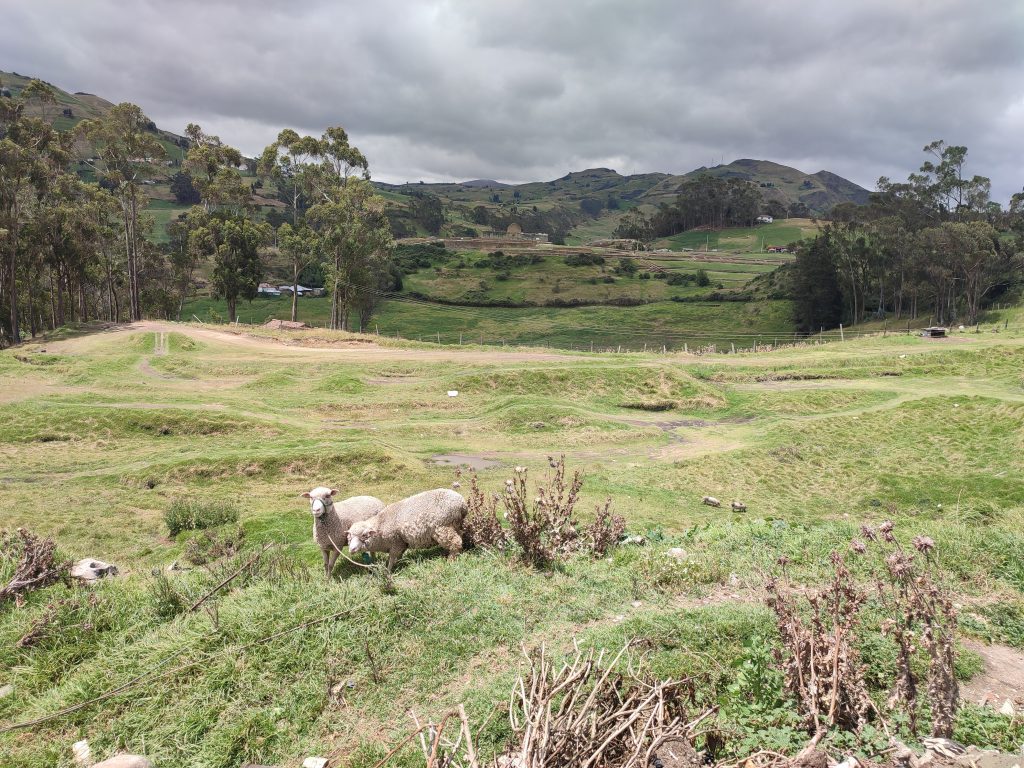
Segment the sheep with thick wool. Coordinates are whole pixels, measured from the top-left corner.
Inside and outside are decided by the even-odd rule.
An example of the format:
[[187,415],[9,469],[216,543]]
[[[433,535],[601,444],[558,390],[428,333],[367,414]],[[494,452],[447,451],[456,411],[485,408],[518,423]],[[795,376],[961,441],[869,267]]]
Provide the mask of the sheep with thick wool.
[[333,498],[339,491],[325,487],[318,487],[301,495],[310,500],[312,514],[314,519],[313,536],[322,553],[325,575],[329,579],[337,560],[341,553],[340,548],[345,545],[350,528],[354,523],[371,518],[382,510],[385,505],[381,500],[371,496],[358,496],[335,502]]
[[436,489],[417,494],[387,506],[373,517],[353,523],[348,532],[348,543],[351,551],[385,552],[389,554],[388,569],[393,570],[396,563],[408,548],[419,549],[439,545],[445,549],[450,557],[457,556],[463,549],[462,538],[463,524],[468,512],[466,500],[452,489]]

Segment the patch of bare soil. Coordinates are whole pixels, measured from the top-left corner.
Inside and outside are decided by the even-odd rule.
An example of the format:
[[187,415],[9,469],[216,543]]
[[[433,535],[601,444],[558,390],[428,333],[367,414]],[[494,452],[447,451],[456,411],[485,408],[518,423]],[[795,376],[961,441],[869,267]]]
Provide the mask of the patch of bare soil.
[[430,460],[433,464],[445,466],[463,466],[475,470],[481,470],[501,465],[500,461],[482,456],[476,455],[472,455],[450,454],[451,455],[434,455]]
[[961,699],[979,704],[992,706],[997,709],[1003,706],[1005,701],[1010,700],[1018,711],[1024,706],[1024,652],[1008,646],[998,644],[984,645],[970,639],[964,643],[968,649],[977,653],[982,657],[984,664],[983,671],[970,680],[961,684]]
[[704,607],[728,603],[737,604],[747,604],[761,602],[764,598],[765,592],[761,589],[745,584],[715,584],[706,594],[696,597],[689,595],[679,595],[673,599],[673,605],[684,610],[691,610]]
[[163,373],[153,368],[150,364],[148,358],[138,365],[139,372],[147,376],[167,380],[175,380],[177,377]]

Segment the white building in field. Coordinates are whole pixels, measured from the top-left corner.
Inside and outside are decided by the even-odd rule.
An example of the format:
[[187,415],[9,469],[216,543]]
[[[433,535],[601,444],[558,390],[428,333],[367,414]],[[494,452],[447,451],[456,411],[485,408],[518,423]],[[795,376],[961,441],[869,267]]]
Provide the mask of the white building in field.
[[262,296],[277,297],[281,296],[281,291],[277,288],[267,283],[260,283],[257,290],[257,295]]

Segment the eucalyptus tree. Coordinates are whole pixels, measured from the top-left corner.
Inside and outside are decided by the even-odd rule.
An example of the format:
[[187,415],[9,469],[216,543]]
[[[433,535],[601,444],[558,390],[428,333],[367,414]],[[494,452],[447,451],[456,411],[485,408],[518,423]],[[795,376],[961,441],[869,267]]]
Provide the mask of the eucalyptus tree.
[[327,200],[312,207],[308,214],[309,221],[318,233],[322,250],[326,258],[325,268],[332,296],[330,325],[332,329],[350,330],[350,312],[367,293],[372,294],[377,290],[377,276],[387,268],[389,254],[394,244],[385,210],[385,202],[366,179],[350,177],[334,188],[324,191]]
[[311,171],[315,170],[319,163],[322,146],[320,140],[310,136],[301,136],[292,129],[284,129],[278,135],[276,141],[266,147],[258,160],[257,169],[260,176],[270,179],[289,202],[293,229],[298,229],[303,208],[311,190]]
[[[244,159],[238,150],[222,142],[219,137],[205,133],[198,125],[190,124],[185,131],[191,144],[183,164],[200,196],[201,204],[193,207],[182,224],[187,230],[188,247],[172,264],[172,271],[180,281],[190,274],[195,264],[207,258],[213,261],[213,286],[218,295],[226,299],[230,321],[237,321],[237,302],[239,298],[251,299],[255,297],[263,273],[259,249],[269,241],[271,229],[267,224],[252,219],[252,194],[239,169]],[[179,312],[184,299],[178,299]]]
[[105,117],[81,122],[77,128],[91,144],[98,162],[92,164],[99,178],[112,189],[121,206],[129,292],[129,317],[133,322],[142,318],[140,275],[143,254],[144,229],[140,225],[141,182],[157,174],[154,162],[165,155],[164,149],[152,129],[152,123],[136,104],[123,103],[114,106]]
[[199,254],[213,256],[213,286],[218,295],[226,300],[230,322],[237,321],[237,303],[240,298],[250,300],[255,298],[262,275],[262,266],[259,250],[269,241],[270,227],[266,223],[253,221],[243,215],[226,211],[217,211],[210,214],[193,212],[197,217],[189,237],[190,246]]
[[288,258],[292,268],[292,287],[291,320],[298,321],[298,293],[299,275],[305,267],[315,259],[317,254],[312,233],[303,222],[303,214],[316,187],[317,178],[322,176],[321,165],[327,145],[312,136],[301,136],[292,129],[284,129],[279,134],[276,141],[266,147],[260,157],[257,168],[260,175],[273,181],[280,194],[288,200],[292,220],[290,225],[286,223],[279,228],[277,238],[280,249]]
[[19,343],[21,339],[18,272],[22,261],[20,254],[24,240],[21,230],[37,200],[39,191],[45,186],[48,177],[47,154],[61,145],[56,131],[42,119],[28,115],[27,110],[35,104],[51,103],[56,100],[52,87],[33,79],[14,99],[0,99],[0,230],[5,258],[0,261],[0,305],[6,303],[5,328],[0,324],[0,340],[5,335],[11,343]]
[[225,207],[238,210],[250,204],[251,190],[242,177],[240,170],[243,160],[240,151],[223,143],[219,137],[204,133],[197,124],[189,124],[185,132],[190,145],[183,163],[184,171],[189,174],[194,188],[198,191],[202,207],[207,212]]
[[321,252],[325,258],[325,269],[331,294],[331,328],[349,331],[351,310],[377,293],[380,275],[387,271],[393,240],[389,222],[385,213],[386,203],[375,191],[369,180],[369,166],[365,155],[350,143],[347,133],[340,127],[329,127],[322,136],[317,151],[319,166],[310,172],[309,177],[316,203],[308,210],[307,219],[317,236]]
[[298,293],[299,277],[303,269],[314,261],[318,252],[315,234],[304,223],[293,228],[287,221],[279,227],[277,234],[278,246],[282,254],[287,257],[291,266],[292,274],[291,321],[298,321]]

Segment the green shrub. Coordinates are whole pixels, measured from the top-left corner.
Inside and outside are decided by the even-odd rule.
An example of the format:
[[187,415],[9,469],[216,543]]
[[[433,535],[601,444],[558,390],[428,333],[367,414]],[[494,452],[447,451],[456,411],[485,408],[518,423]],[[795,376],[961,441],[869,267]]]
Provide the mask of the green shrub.
[[221,503],[204,502],[191,499],[175,499],[165,513],[164,518],[171,537],[175,537],[184,530],[199,530],[236,522],[238,518],[238,510],[232,506]]

